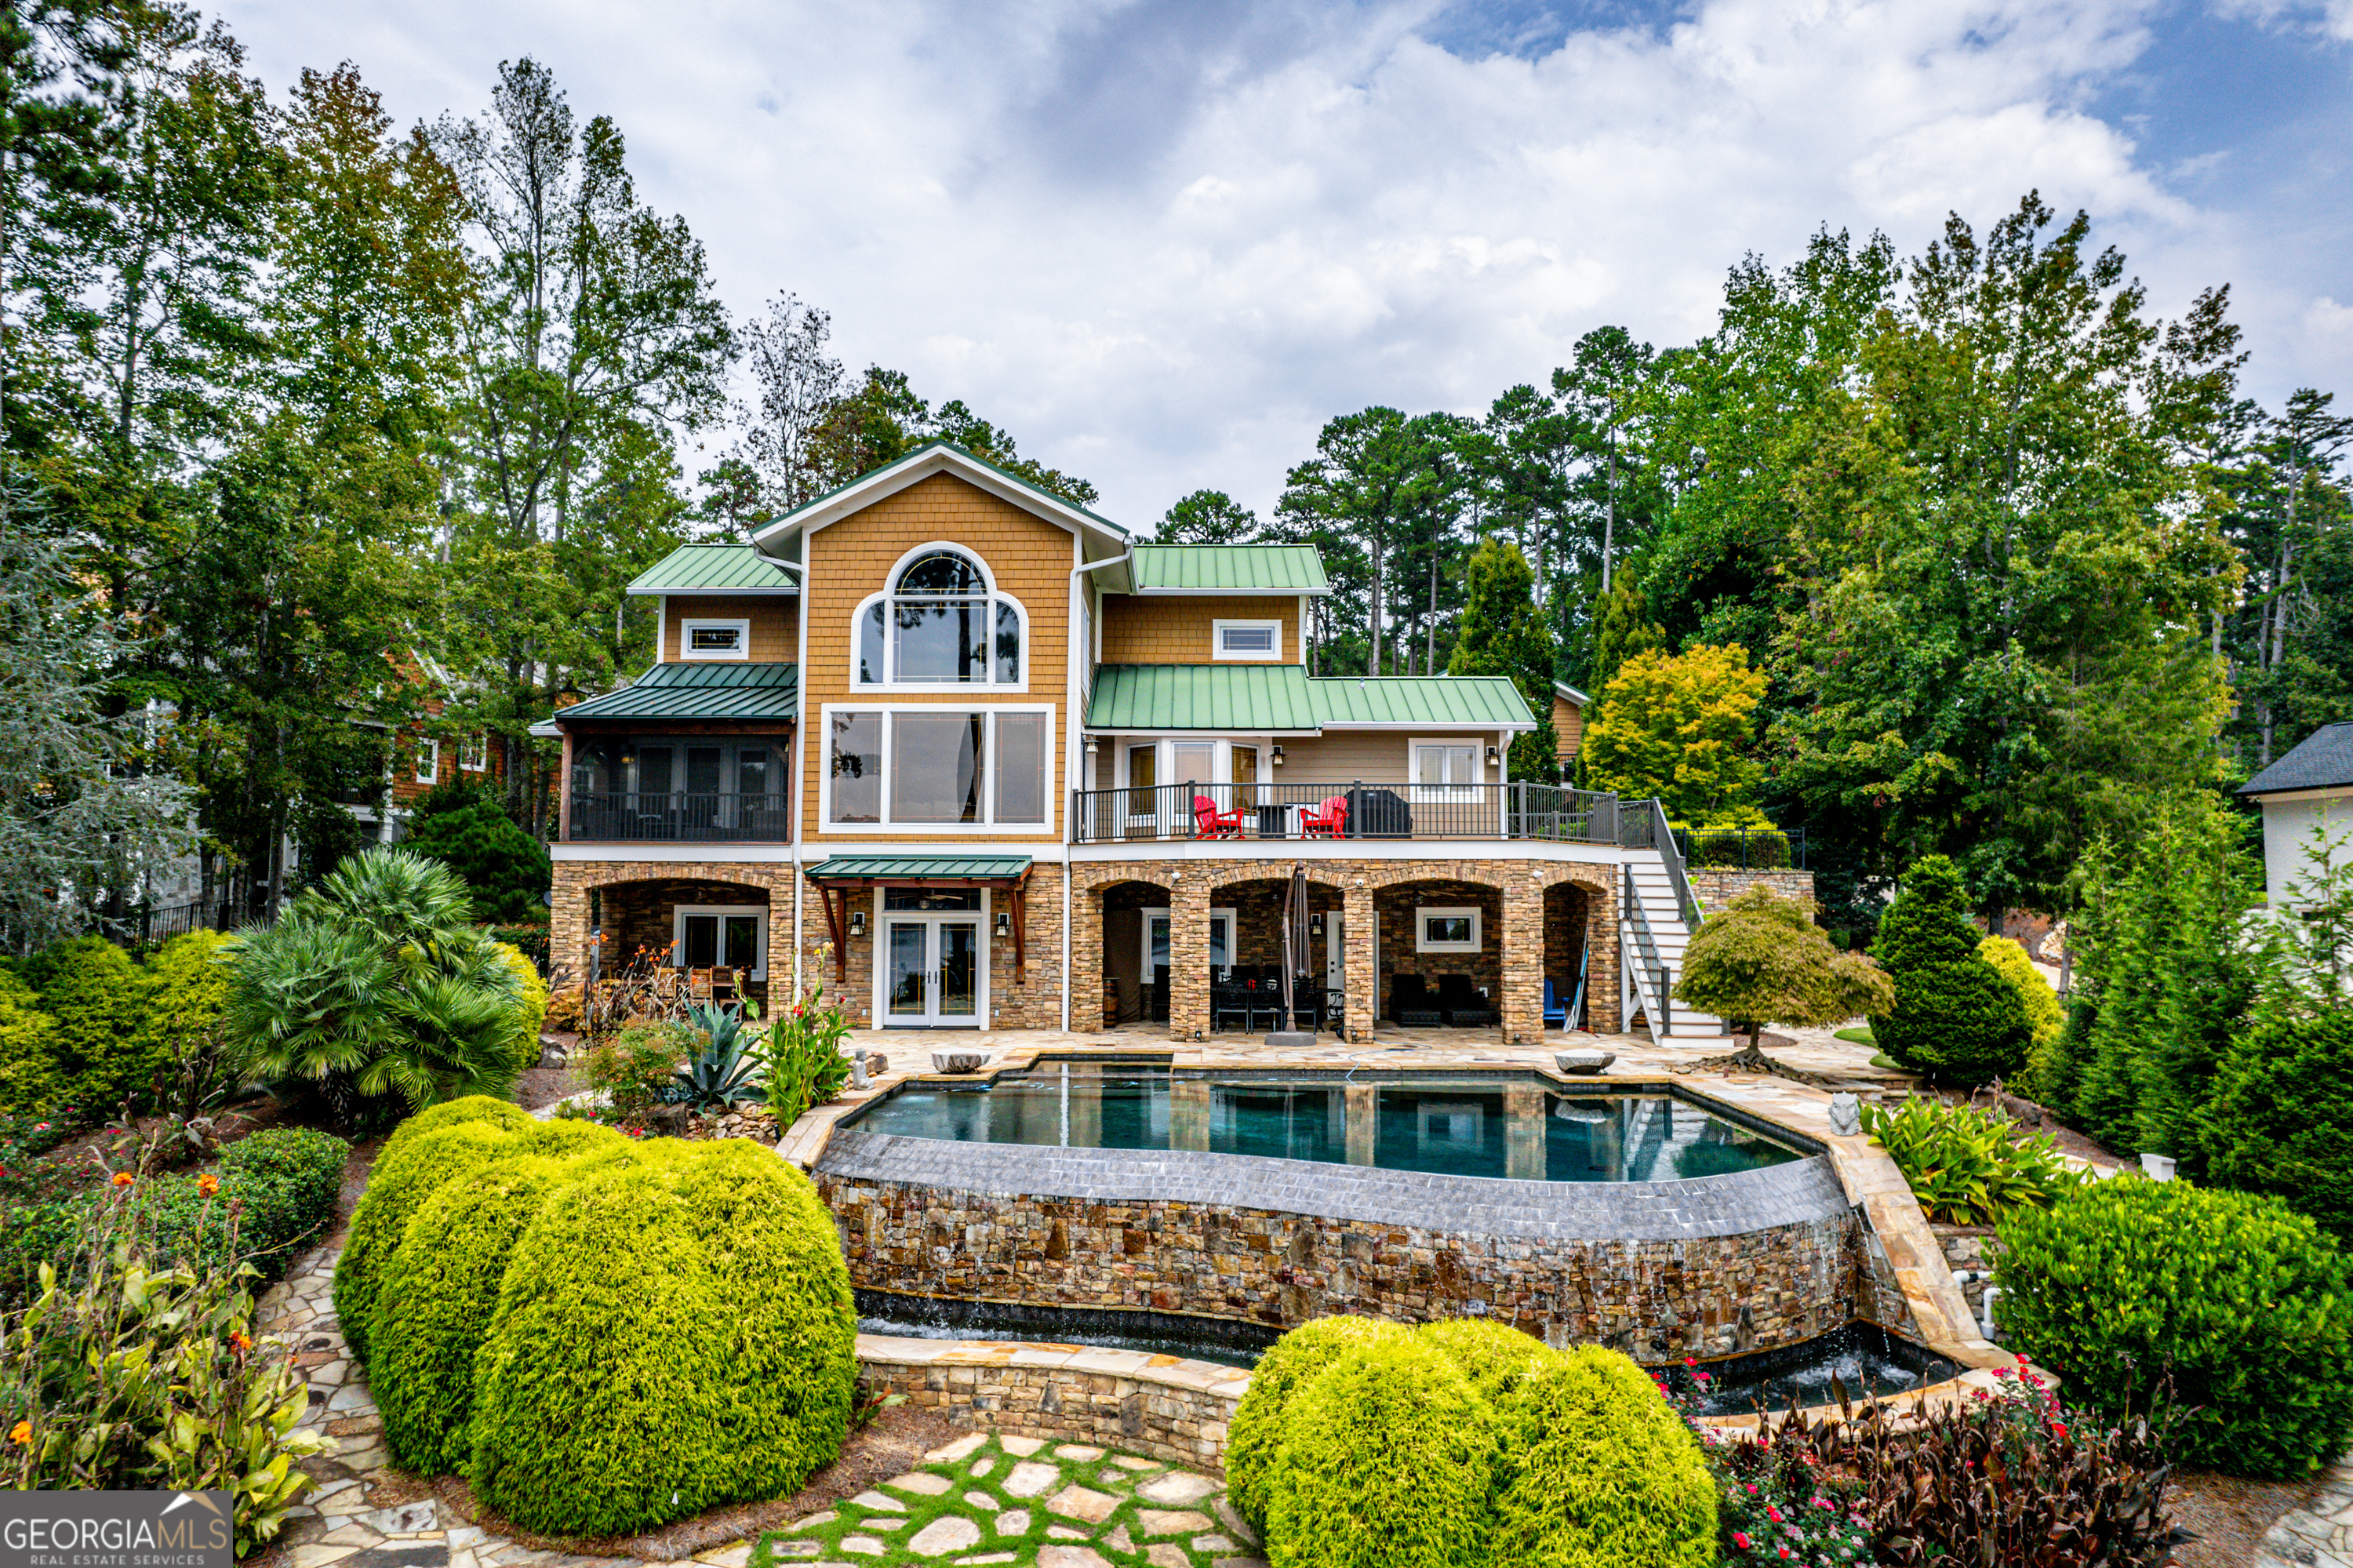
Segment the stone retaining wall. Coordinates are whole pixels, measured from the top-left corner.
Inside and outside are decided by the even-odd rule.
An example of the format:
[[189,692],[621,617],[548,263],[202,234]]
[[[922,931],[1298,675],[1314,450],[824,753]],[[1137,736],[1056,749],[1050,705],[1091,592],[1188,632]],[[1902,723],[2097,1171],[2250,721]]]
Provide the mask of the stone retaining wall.
[[[1410,1321],[1485,1315],[1555,1343],[1609,1343],[1642,1361],[1736,1355],[1803,1341],[1865,1315],[1907,1332],[1901,1291],[1878,1290],[1861,1219],[1814,1160],[1695,1182],[1603,1184],[1609,1192],[1556,1183],[1484,1181],[1333,1167],[1273,1207],[1232,1201],[1250,1192],[1250,1167],[1292,1163],[1195,1153],[1177,1162],[1124,1150],[1074,1150],[884,1138],[839,1131],[812,1176],[838,1220],[854,1286],[899,1295],[1095,1309],[1187,1313],[1285,1328],[1334,1312]],[[1008,1156],[1023,1161],[1018,1184],[974,1168],[958,1180],[881,1174],[917,1159],[991,1160]],[[1220,1202],[1150,1189],[1177,1178],[1218,1184]],[[1451,1189],[1456,1181],[1484,1189],[1485,1201],[1467,1205]],[[1616,1218],[1587,1211],[1621,1204]]]
[[862,1399],[897,1393],[966,1429],[988,1429],[1014,1436],[1091,1443],[1220,1474],[1228,1429],[1250,1375],[1245,1370],[1163,1355],[1033,1344],[937,1340],[861,1335],[858,1346]]
[[1730,898],[1752,885],[1764,885],[1786,897],[1799,900],[1810,907],[1817,898],[1813,873],[1802,870],[1747,870],[1716,867],[1694,867],[1687,872],[1693,890],[1704,911],[1719,910]]

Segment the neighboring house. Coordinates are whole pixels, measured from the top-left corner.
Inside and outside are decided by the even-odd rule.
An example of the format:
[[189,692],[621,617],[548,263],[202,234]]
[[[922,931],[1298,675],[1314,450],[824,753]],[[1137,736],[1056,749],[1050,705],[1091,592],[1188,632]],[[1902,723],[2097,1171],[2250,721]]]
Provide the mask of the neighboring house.
[[2258,800],[2262,810],[2268,902],[2274,910],[2296,907],[2290,885],[2306,878],[2311,869],[2307,858],[2316,831],[2327,834],[2331,864],[2341,866],[2353,857],[2353,722],[2340,722],[2322,726],[2243,786],[2238,793]]
[[[1282,897],[1297,869],[1308,887],[1307,950],[1294,959],[1351,1039],[1366,1039],[1376,1014],[1490,1012],[1511,1038],[1540,1034],[1548,980],[1565,1001],[1585,970],[1591,1025],[1615,1031],[1638,1000],[1671,986],[1683,938],[1679,865],[1651,848],[1652,806],[1504,779],[1503,756],[1535,718],[1505,678],[1311,678],[1301,638],[1330,582],[1307,546],[1156,546],[946,444],[934,442],[765,526],[750,545],[684,546],[631,586],[661,605],[659,662],[633,684],[560,710],[533,731],[564,741],[565,789],[554,858],[553,960],[574,975],[633,960],[736,969],[754,997],[821,982],[860,1025],[1073,1029],[1143,1020],[1184,1039],[1263,1019],[1233,1015],[1235,969],[1270,980],[1280,971]],[[1718,1033],[1716,1022],[1673,1012],[1674,1032]]]
[[1584,715],[1591,701],[1587,694],[1563,683],[1556,682],[1554,687],[1551,716],[1556,736],[1557,760],[1563,780],[1571,777],[1575,762],[1580,749],[1585,721]]

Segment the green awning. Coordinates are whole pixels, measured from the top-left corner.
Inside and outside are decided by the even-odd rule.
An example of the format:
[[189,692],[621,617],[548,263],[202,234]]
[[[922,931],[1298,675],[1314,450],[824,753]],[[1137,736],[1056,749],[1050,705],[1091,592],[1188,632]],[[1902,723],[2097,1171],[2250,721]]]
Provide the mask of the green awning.
[[1532,729],[1535,721],[1512,682],[1502,677],[1309,678],[1299,665],[1218,664],[1214,665],[1099,665],[1086,712],[1085,726],[1097,731],[1167,732],[1196,730],[1251,734],[1314,734],[1328,726],[1398,726]]
[[797,664],[790,662],[657,662],[632,685],[586,700],[557,712],[554,722],[566,725],[577,720],[794,720],[798,715],[799,701]]
[[638,595],[711,593],[798,593],[797,579],[747,544],[682,545],[631,582],[628,592]]
[[1320,558],[1314,546],[1300,545],[1154,545],[1140,543],[1134,546],[1130,570],[1134,590],[1138,593],[1325,594],[1332,590]]
[[836,855],[804,869],[803,874],[814,882],[894,881],[899,882],[991,883],[1017,881],[1028,873],[1033,858],[1026,855]]

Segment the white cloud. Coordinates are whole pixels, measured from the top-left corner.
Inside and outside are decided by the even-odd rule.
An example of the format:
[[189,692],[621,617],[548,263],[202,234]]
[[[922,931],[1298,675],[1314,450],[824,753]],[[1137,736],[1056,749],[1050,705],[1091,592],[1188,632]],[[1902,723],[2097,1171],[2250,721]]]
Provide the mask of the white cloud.
[[2088,207],[2174,306],[2242,250],[2141,165],[2122,132],[2075,107],[2087,83],[2137,58],[2150,0],[1714,0],[1672,28],[1575,32],[1548,54],[1465,59],[1425,40],[1426,10],[1046,0],[1011,5],[730,4],[646,13],[525,0],[491,11],[452,0],[351,0],[332,11],[288,0],[233,0],[226,13],[273,82],[348,54],[403,116],[480,110],[498,58],[531,51],[553,67],[580,112],[612,112],[628,134],[647,199],[688,216],[739,311],[786,287],[833,310],[842,351],[907,370],[928,397],[962,397],[1045,461],[1095,479],[1113,516],[1143,524],[1187,489],[1212,483],[1265,508],[1325,417],[1372,402],[1475,410],[1512,381],[1542,378],[1585,330],[1616,321],[1657,342],[1684,340],[1710,325],[1725,268],[1748,249],[1788,259],[1818,222],[1923,243],[1952,209],[1989,223],[2031,185],[2062,210]]

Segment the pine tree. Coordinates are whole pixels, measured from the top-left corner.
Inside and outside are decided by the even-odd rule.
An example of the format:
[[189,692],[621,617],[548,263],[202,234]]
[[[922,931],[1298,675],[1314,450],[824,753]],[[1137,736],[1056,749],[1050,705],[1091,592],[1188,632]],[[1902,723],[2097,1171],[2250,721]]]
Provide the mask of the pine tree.
[[1664,643],[1662,631],[1649,618],[1647,604],[1630,577],[1621,574],[1599,607],[1589,689],[1596,694],[1603,692],[1625,663],[1641,653],[1660,650]]
[[1968,1084],[2013,1075],[2023,1065],[2031,1032],[2023,1004],[2013,988],[1976,952],[1980,936],[1969,918],[1968,892],[1958,870],[1947,856],[1929,856],[1915,863],[1905,874],[1900,890],[1880,924],[1871,954],[1891,973],[1894,1002],[1888,1013],[1873,1017],[1873,1039],[1896,1060],[1937,1077]]
[[1508,766],[1513,779],[1551,782],[1556,775],[1556,741],[1550,722],[1553,650],[1533,599],[1533,575],[1518,546],[1492,536],[1482,539],[1469,560],[1464,604],[1457,641],[1448,665],[1449,675],[1502,675],[1511,678],[1539,720],[1537,729],[1514,739]]

